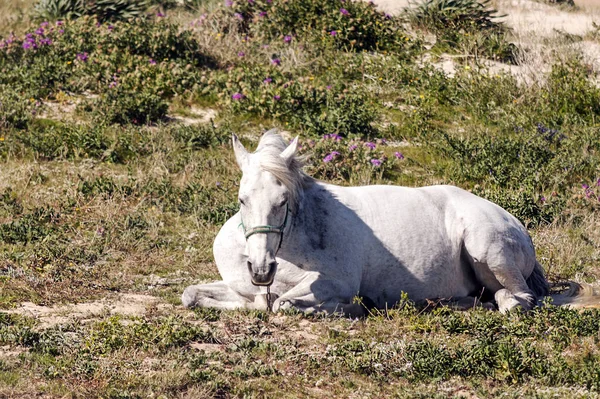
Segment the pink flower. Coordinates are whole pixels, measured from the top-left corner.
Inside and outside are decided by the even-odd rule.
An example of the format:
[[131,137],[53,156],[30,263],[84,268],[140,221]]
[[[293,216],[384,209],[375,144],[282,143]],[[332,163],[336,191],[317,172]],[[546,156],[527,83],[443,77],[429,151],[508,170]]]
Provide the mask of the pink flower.
[[288,35],[287,34],[284,38],[284,42],[287,43],[291,42],[292,41],[292,37]]
[[382,163],[382,161],[378,159],[373,159],[369,162],[375,166],[380,166]]
[[337,31],[333,30],[330,32],[331,37],[332,36],[336,36],[337,35]]
[[395,158],[400,159],[400,160],[404,159],[404,155],[403,154],[399,152],[395,152],[394,154]]
[[246,54],[242,51],[239,51],[237,55],[239,56],[237,57],[244,57],[245,55]]
[[347,16],[348,15],[349,15],[348,9],[347,11],[345,8],[341,8],[340,11],[340,13]]
[[237,92],[232,95],[232,99],[235,100],[240,100],[244,98],[244,95],[241,93]]
[[273,65],[277,65],[277,66],[281,65],[281,60],[277,58],[273,59],[272,58],[271,62]]

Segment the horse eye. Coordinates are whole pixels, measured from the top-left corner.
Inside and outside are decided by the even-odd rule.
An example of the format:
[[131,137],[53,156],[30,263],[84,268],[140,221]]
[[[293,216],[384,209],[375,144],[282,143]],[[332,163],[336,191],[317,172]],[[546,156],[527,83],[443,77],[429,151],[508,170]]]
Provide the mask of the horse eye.
[[278,206],[280,207],[284,206],[287,202],[289,200],[285,199],[283,201],[282,200]]
[[245,205],[245,203],[243,199],[242,198],[238,198],[238,200],[241,205]]

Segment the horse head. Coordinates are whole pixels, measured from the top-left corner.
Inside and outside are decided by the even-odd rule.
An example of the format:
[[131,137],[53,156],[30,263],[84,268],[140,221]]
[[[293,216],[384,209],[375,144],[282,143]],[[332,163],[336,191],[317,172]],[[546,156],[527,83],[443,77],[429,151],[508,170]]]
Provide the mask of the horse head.
[[263,135],[255,153],[248,153],[234,133],[232,139],[236,160],[243,174],[240,184],[239,197],[241,224],[246,240],[245,254],[247,258],[247,265],[253,285],[268,286],[272,284],[277,268],[276,256],[290,227],[290,213],[296,209],[299,191],[305,176],[302,171],[302,163],[296,156],[298,145],[297,136],[289,145],[273,129]]

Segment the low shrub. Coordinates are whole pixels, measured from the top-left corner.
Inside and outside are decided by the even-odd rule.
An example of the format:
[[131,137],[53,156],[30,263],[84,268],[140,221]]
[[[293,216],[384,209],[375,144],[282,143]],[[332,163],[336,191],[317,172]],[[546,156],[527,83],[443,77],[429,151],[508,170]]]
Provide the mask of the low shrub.
[[315,177],[332,181],[360,184],[365,184],[388,177],[395,164],[405,158],[399,151],[389,158],[384,151],[386,144],[385,140],[366,141],[358,138],[345,138],[332,133],[317,140],[311,140],[302,143],[301,153],[308,155],[310,160],[308,168],[310,174]]
[[155,123],[165,118],[168,108],[168,103],[152,91],[148,90],[140,91],[129,91],[117,87],[102,94],[99,98],[86,101],[80,104],[79,109],[90,114],[93,120],[100,123],[115,124],[135,124],[135,125]]
[[413,22],[417,25],[436,32],[440,32],[446,35],[453,35],[486,31],[501,31],[505,29],[501,22],[495,21],[499,16],[495,15],[498,11],[488,8],[490,0],[426,0],[412,8],[408,9],[408,14]]
[[10,37],[0,42],[0,84],[10,85],[17,90],[26,90],[38,97],[54,96],[58,91],[80,93],[88,90],[101,93],[118,86],[137,91],[151,91],[165,97],[188,90],[197,82],[193,67],[213,66],[213,62],[205,55],[191,32],[183,30],[161,18],[155,20],[139,19],[111,24],[101,24],[91,18],[82,18],[75,21],[57,21],[54,25],[44,22],[32,32],[22,37]]
[[317,37],[321,40],[331,39],[335,46],[342,49],[358,51],[389,50],[399,51],[405,49],[409,40],[406,34],[401,28],[398,19],[377,10],[373,3],[338,0],[323,1],[315,0],[289,0],[283,1],[257,0],[253,1],[237,0],[225,2],[230,14],[238,20],[242,32],[247,32],[257,36],[288,41]]
[[236,113],[246,113],[274,119],[287,123],[290,127],[298,129],[305,134],[314,135],[339,134],[345,136],[351,134],[370,136],[376,132],[373,123],[378,117],[378,112],[366,92],[355,88],[351,88],[340,82],[330,85],[315,81],[313,76],[303,76],[294,79],[293,75],[281,72],[275,69],[245,66],[232,69],[226,74],[217,73],[206,83],[222,102]]
[[427,0],[406,10],[408,18],[413,24],[436,34],[437,38],[436,47],[442,51],[457,49],[478,56],[484,56],[515,64],[520,50],[513,44],[508,42],[507,29],[503,23],[497,20],[502,16],[497,15],[497,11],[488,7],[491,0]]
[[101,21],[116,20],[125,20],[143,16],[149,5],[147,0],[40,0],[35,7],[36,14],[40,18],[53,20],[60,19],[71,19],[78,18],[85,15],[93,15]]
[[22,95],[12,90],[8,87],[4,85],[0,85],[0,131],[10,128],[23,129],[27,127],[35,112],[35,108],[40,104],[34,100],[26,98]]

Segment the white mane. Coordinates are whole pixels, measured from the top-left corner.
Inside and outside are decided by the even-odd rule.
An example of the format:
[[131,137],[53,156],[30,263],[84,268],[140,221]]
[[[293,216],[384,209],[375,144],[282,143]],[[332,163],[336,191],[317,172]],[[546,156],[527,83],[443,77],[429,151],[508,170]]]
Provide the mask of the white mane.
[[298,204],[299,197],[304,188],[313,183],[314,179],[306,174],[303,170],[304,162],[303,158],[294,154],[291,160],[287,161],[279,155],[290,145],[274,130],[270,130],[263,135],[260,140],[257,148],[255,154],[259,156],[259,164],[262,170],[272,173],[290,192],[289,202],[291,209],[295,210]]

